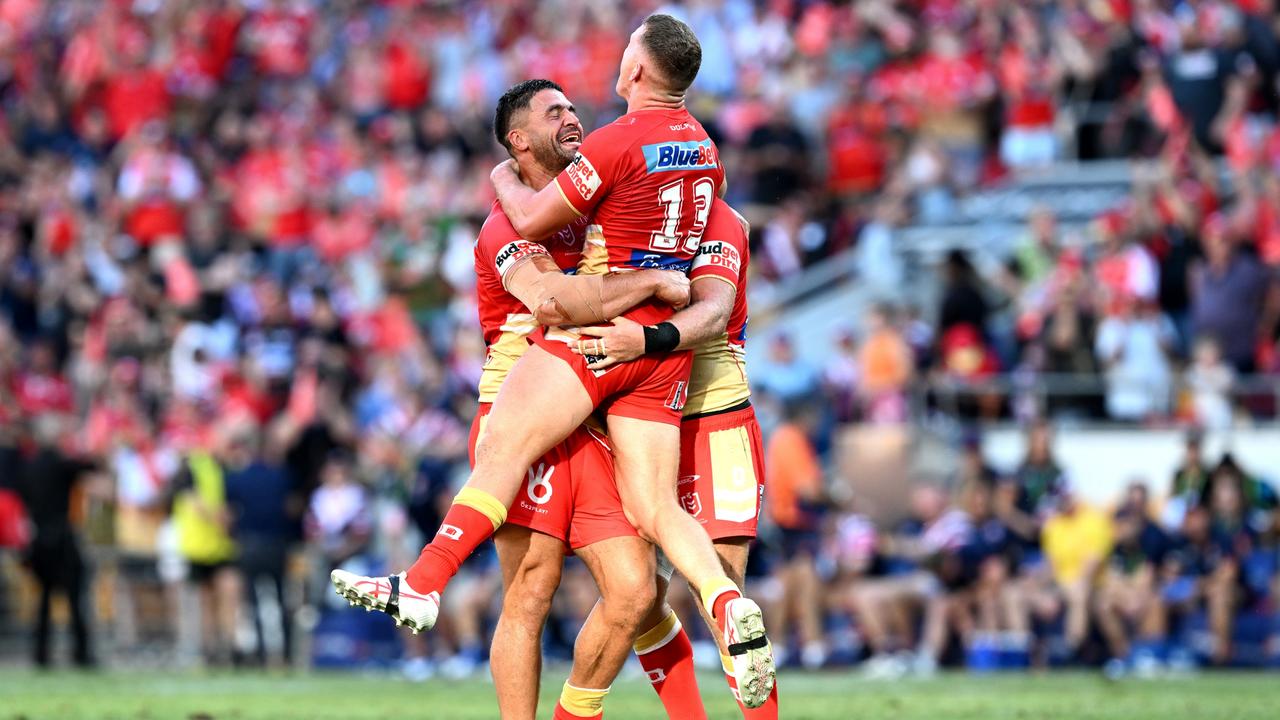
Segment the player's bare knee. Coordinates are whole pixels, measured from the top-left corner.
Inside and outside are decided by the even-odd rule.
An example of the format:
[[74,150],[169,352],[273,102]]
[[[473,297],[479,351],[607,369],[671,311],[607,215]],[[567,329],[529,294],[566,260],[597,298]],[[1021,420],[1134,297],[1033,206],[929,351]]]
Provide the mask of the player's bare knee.
[[657,543],[660,533],[658,526],[659,514],[656,505],[646,500],[638,500],[627,506],[626,513],[635,528],[642,538],[651,543]]
[[543,588],[535,586],[527,587],[513,585],[504,599],[502,614],[522,626],[540,626],[550,612],[554,590],[549,593]]
[[607,592],[603,598],[608,619],[611,624],[620,629],[630,632],[638,630],[658,602],[657,587],[652,573],[634,572],[630,568],[617,573],[609,580]]
[[553,598],[559,583],[559,574],[534,568],[531,572],[523,568],[506,592],[503,603],[503,615],[510,614],[511,618],[525,625],[540,625],[549,614]]

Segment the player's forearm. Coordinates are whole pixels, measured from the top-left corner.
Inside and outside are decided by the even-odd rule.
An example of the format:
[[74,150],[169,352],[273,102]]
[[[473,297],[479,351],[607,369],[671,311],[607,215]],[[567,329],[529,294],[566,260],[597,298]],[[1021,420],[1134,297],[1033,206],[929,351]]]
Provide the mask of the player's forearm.
[[669,321],[675,325],[680,334],[680,342],[676,350],[688,350],[696,347],[723,334],[726,328],[731,308],[726,308],[714,301],[695,299],[688,307],[676,313]]
[[612,273],[604,277],[602,294],[604,301],[605,314],[606,318],[614,318],[622,315],[627,311],[652,297],[658,286],[658,278],[651,272],[636,272]]
[[536,192],[522,183],[512,168],[504,164],[494,171],[491,177],[497,197],[505,214],[518,234],[526,239],[533,240],[543,239],[533,235],[529,214]]
[[568,220],[548,209],[548,204],[562,202],[557,198],[548,198],[547,194],[559,192],[553,186],[555,181],[538,192],[523,183],[510,164],[502,164],[491,175],[496,194],[505,214],[518,234],[527,240],[538,241],[544,239],[567,224]]
[[588,305],[556,302],[542,302],[536,306],[535,317],[540,324],[549,326],[570,324],[579,325],[590,324],[617,317],[646,300],[654,294],[658,284],[657,278],[649,272],[614,273],[598,278],[587,276],[569,276],[560,281],[571,288],[574,282],[594,281],[598,279],[601,284],[599,292],[602,311]]
[[670,321],[679,332],[680,341],[676,349],[681,350],[691,349],[718,337],[724,333],[736,298],[736,287],[713,277],[699,280],[691,285],[690,305],[675,314]]

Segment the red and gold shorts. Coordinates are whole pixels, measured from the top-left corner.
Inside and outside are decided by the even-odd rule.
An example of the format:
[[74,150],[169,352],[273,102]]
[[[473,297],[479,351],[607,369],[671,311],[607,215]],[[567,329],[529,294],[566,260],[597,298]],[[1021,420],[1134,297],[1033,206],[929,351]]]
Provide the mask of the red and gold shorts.
[[[508,511],[507,523],[559,538],[573,550],[614,537],[636,536],[637,532],[624,515],[614,476],[613,456],[606,438],[582,425],[536,461],[526,472],[526,478]],[[475,448],[493,404],[481,402],[471,428],[469,451],[473,466]]]
[[676,425],[681,424],[681,413],[687,397],[688,382],[692,364],[692,354],[688,351],[675,352],[665,355],[645,355],[629,362],[619,363],[602,370],[591,370],[587,366],[591,360],[572,351],[569,343],[576,340],[576,334],[566,330],[541,328],[531,335],[533,342],[568,363],[590,395],[593,405],[605,414]]
[[681,457],[677,492],[683,508],[703,525],[713,540],[735,537],[755,538],[764,487],[764,459],[762,435],[752,406],[738,410],[685,420],[681,426]]

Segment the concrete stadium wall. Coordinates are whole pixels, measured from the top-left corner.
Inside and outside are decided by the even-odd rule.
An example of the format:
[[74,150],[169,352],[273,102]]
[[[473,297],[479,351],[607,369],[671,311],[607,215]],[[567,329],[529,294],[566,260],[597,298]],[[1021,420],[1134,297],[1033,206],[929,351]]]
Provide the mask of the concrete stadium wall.
[[[1171,429],[1060,429],[1055,434],[1054,453],[1082,495],[1094,503],[1110,505],[1131,481],[1140,480],[1148,485],[1155,499],[1167,495],[1171,476],[1183,453],[1184,432]],[[1229,450],[1247,471],[1276,483],[1280,475],[1280,429],[1270,427],[1207,434],[1203,453],[1210,464],[1216,463],[1224,451]],[[983,452],[990,463],[1001,471],[1016,467],[1025,452],[1024,434],[1019,429],[1010,428],[987,432],[983,440]]]

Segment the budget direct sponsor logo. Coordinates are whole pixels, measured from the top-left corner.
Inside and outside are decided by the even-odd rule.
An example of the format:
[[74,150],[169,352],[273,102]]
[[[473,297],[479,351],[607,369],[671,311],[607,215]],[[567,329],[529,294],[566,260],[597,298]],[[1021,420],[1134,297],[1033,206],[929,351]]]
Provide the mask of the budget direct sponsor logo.
[[545,248],[538,243],[522,240],[510,242],[504,245],[495,256],[494,262],[499,274],[505,276],[506,272],[520,259],[531,256],[540,254],[544,255],[548,254]]
[[669,142],[642,146],[648,173],[703,169],[714,168],[718,165],[716,149],[710,139],[699,141]]
[[692,265],[693,269],[708,266],[725,268],[735,275],[739,273],[741,259],[738,250],[730,244],[723,241],[704,241],[701,244]]
[[600,177],[591,162],[582,154],[578,153],[565,171],[584,201],[590,200],[601,185]]

